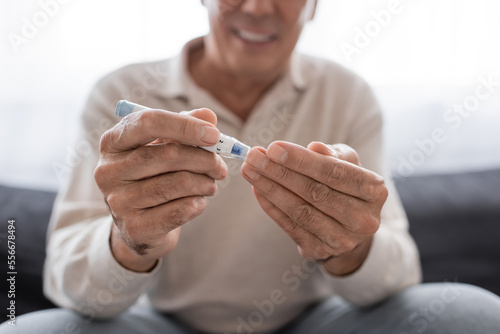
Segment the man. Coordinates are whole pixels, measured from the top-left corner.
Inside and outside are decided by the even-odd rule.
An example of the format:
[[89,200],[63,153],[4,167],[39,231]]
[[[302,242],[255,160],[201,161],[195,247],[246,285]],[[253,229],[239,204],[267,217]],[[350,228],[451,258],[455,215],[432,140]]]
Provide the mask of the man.
[[[498,332],[500,303],[493,295],[477,288],[454,284],[416,285],[421,277],[417,250],[408,232],[407,220],[389,178],[383,176],[381,114],[367,83],[338,65],[292,52],[306,22],[314,17],[316,0],[204,0],[210,19],[210,34],[187,44],[180,56],[167,61],[132,65],[121,69],[101,80],[94,90],[85,109],[83,141],[92,142],[96,132],[103,135],[85,160],[74,169],[69,184],[58,198],[49,231],[44,287],[48,297],[65,309],[40,312],[18,318],[19,333],[315,333]],[[224,160],[195,146],[215,145],[221,131],[254,146],[244,164]],[[156,109],[131,114],[120,121],[112,111],[117,101],[124,98]],[[436,315],[429,313],[437,299],[446,308]],[[145,306],[134,305],[141,298]]]

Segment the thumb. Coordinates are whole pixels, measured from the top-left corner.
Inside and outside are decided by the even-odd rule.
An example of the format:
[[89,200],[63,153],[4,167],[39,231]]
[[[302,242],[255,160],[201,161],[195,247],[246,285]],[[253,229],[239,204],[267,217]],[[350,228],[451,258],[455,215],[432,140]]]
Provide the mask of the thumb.
[[325,144],[321,142],[311,142],[307,147],[307,149],[323,155],[331,156],[337,158],[338,156],[337,152],[336,152],[330,148],[330,146]]
[[[189,111],[181,111],[180,114],[188,115],[202,120],[211,123],[212,123],[215,127],[217,123],[217,117],[215,113],[211,110],[206,108],[202,108],[200,109],[196,109]],[[162,139],[158,138],[154,142],[150,143],[152,145],[164,143],[177,143],[177,141],[173,140]]]
[[217,117],[215,113],[211,110],[207,108],[199,108],[201,109],[196,109],[189,111],[185,111],[181,112],[181,114],[185,114],[194,117],[208,122],[214,124],[212,125],[217,125]]
[[321,142],[311,142],[307,147],[309,150],[325,155],[329,156],[346,161],[347,161],[356,165],[361,166],[358,154],[354,149],[347,145],[343,144],[327,145]]

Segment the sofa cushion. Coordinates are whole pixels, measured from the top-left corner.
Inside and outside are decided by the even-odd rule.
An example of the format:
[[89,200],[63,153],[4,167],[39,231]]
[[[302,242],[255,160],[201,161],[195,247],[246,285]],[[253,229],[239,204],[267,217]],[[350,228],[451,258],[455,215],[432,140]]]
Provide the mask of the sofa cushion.
[[396,185],[410,222],[410,231],[414,238],[420,251],[423,268],[424,281],[428,282],[457,281],[480,286],[500,295],[500,248],[498,242],[500,235],[500,169],[460,174],[417,176],[406,179],[396,179]]
[[[9,220],[15,220],[15,269],[17,273],[15,283],[15,294],[16,316],[36,310],[54,307],[52,303],[45,298],[42,291],[42,272],[45,255],[45,241],[46,231],[55,196],[54,192],[24,189],[0,186],[0,258],[3,262],[3,269],[7,264],[7,226]],[[10,302],[7,295],[8,288],[6,283],[7,275],[7,270],[2,270],[2,284],[0,296],[0,309],[5,310]]]

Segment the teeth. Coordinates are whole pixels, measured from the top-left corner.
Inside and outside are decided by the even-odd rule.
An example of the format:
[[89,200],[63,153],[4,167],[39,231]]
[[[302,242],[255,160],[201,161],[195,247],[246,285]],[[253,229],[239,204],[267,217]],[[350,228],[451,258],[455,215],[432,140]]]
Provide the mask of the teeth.
[[264,34],[260,34],[242,30],[237,30],[237,33],[241,38],[251,42],[268,42],[272,40],[273,39],[273,35]]

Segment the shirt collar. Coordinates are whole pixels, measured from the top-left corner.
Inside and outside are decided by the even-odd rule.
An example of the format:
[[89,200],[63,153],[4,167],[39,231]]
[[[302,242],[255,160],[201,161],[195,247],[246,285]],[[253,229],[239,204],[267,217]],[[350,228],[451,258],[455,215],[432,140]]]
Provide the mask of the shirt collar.
[[202,45],[203,41],[203,37],[199,37],[188,42],[182,49],[181,53],[168,61],[168,67],[167,74],[168,72],[167,84],[165,88],[165,94],[167,98],[174,98],[181,97],[188,98],[192,89],[195,84],[189,72],[188,66],[189,54],[191,50]]
[[302,55],[295,51],[292,55],[289,68],[288,70],[294,86],[298,91],[303,91],[307,89],[307,82],[302,62]]

